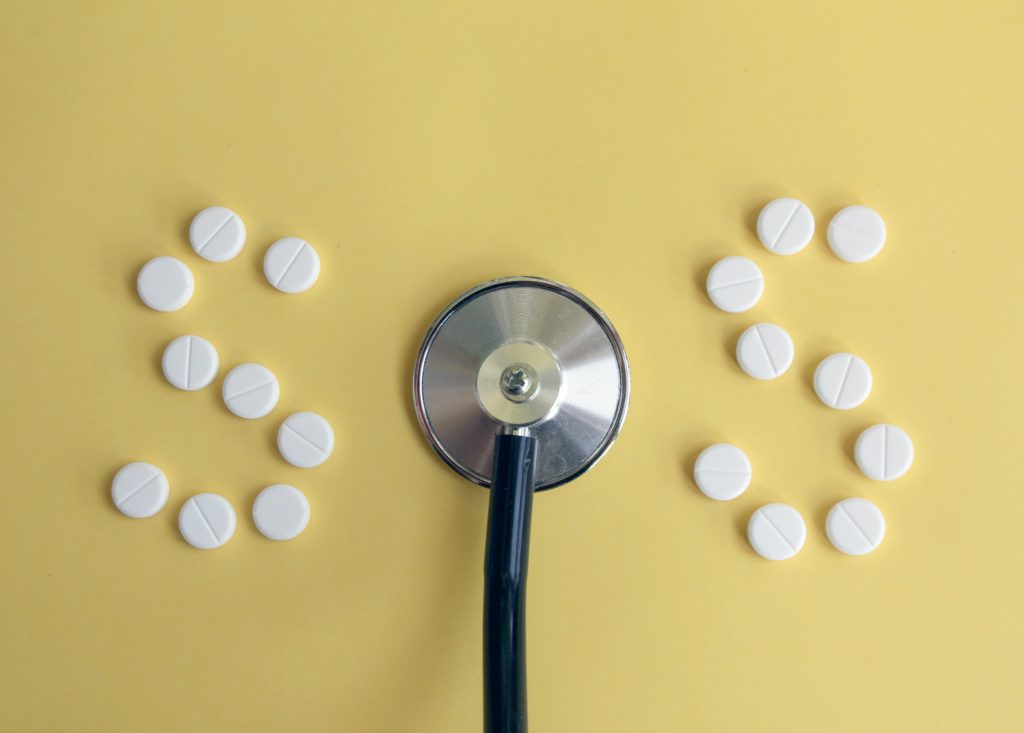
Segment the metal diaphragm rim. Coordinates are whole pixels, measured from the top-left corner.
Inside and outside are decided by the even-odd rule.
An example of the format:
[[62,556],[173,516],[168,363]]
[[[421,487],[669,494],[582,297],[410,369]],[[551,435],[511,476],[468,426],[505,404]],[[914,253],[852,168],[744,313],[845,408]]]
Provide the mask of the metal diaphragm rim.
[[474,287],[447,306],[427,330],[416,360],[413,378],[413,400],[418,422],[430,445],[453,470],[479,485],[490,487],[494,435],[509,426],[493,418],[477,400],[475,381],[478,369],[488,354],[504,344],[522,340],[535,343],[555,353],[566,381],[556,412],[529,429],[539,439],[537,487],[540,491],[566,483],[588,470],[604,455],[618,435],[627,412],[630,384],[628,363],[622,342],[609,320],[591,301],[570,287],[546,279],[526,276],[497,279]]

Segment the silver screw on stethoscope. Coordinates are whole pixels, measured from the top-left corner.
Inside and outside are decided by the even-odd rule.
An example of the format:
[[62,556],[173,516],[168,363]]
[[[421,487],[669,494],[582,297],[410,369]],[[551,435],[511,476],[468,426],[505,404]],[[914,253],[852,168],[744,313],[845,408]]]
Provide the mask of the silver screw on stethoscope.
[[537,387],[536,373],[530,366],[521,364],[515,364],[505,369],[500,378],[500,386],[505,397],[514,402],[525,402],[533,396]]

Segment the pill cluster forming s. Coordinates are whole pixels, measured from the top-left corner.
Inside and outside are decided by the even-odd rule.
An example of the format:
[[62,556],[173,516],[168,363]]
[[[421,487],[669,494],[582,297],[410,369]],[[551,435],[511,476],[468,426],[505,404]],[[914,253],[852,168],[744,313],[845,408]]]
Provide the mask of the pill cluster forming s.
[[[227,543],[236,531],[236,512],[226,497],[204,491],[191,496],[181,505],[178,521],[181,537],[196,549],[214,549]],[[276,541],[292,540],[304,531],[310,518],[310,505],[304,493],[290,484],[273,484],[260,491],[252,506],[253,525],[263,536]],[[145,462],[131,462],[119,469],[111,483],[111,497],[116,508],[130,518],[145,518],[157,514],[167,502],[170,491],[169,479],[160,468]],[[280,385],[276,376],[262,364],[244,363],[233,367],[224,378],[221,394],[226,408],[237,417],[255,421],[274,411],[280,396]],[[161,367],[168,384],[182,391],[196,391],[207,387],[215,380],[221,364],[215,345],[199,335],[187,334],[173,339],[164,350]],[[334,430],[324,417],[310,411],[289,415],[279,426],[277,444],[282,458],[294,467],[313,468],[328,460],[334,448]],[[246,225],[234,211],[222,206],[210,206],[197,213],[190,224],[189,242],[196,255],[209,262],[224,263],[240,255],[246,240]],[[151,309],[164,312],[178,311],[190,302],[196,286],[191,269],[176,257],[160,256],[146,262],[137,275],[137,289],[141,301]],[[283,293],[300,293],[310,289],[319,278],[321,263],[315,248],[304,239],[289,237],[273,242],[264,255],[264,272],[269,284]]]
[[[834,504],[825,521],[825,535],[837,550],[848,555],[864,555],[876,549],[885,537],[886,523],[880,508],[866,498],[850,497]],[[823,405],[836,410],[853,410],[867,400],[873,388],[873,371],[860,356],[845,352],[829,355],[818,364],[813,379],[814,392]],[[892,481],[906,474],[914,460],[914,447],[908,434],[897,425],[879,424],[865,429],[856,442],[853,459],[862,474],[875,481]],[[783,377],[795,361],[794,341],[783,327],[770,323],[756,323],[742,332],[736,344],[736,360],[741,370],[754,379],[766,381]],[[758,508],[748,520],[747,535],[751,549],[768,560],[785,560],[798,554],[806,540],[806,524],[798,509],[783,503],[769,503]],[[807,247],[815,232],[815,220],[808,206],[795,198],[778,198],[765,205],[758,216],[755,234],[766,250],[776,255],[793,255]],[[706,497],[719,501],[733,500],[749,489],[753,470],[748,456],[737,446],[717,442],[702,450],[694,465],[694,483]],[[864,263],[880,253],[886,241],[886,226],[880,215],[868,207],[857,205],[844,208],[833,217],[826,234],[829,247],[838,258],[849,263]],[[730,256],[718,261],[710,270],[706,282],[707,297],[716,308],[729,313],[745,313],[758,303],[765,289],[765,278],[760,267],[747,257]]]

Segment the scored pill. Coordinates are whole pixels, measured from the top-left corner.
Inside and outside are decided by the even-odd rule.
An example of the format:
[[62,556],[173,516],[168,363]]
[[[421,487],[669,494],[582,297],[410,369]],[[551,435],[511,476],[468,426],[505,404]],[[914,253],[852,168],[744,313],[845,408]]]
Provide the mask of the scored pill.
[[117,509],[127,516],[134,518],[150,517],[160,511],[166,503],[169,492],[168,481],[165,474],[157,467],[151,464],[142,462],[132,462],[119,469],[112,482],[111,491],[112,498]]
[[754,512],[748,524],[748,540],[754,550],[763,557],[770,560],[785,560],[797,554],[803,546],[806,539],[806,526],[802,517],[794,508],[782,503],[773,503],[763,506]]
[[734,499],[743,493],[750,484],[752,473],[750,461],[742,450],[730,444],[719,443],[709,446],[702,451],[695,463],[694,474],[695,482],[703,494],[709,498],[721,501]]
[[334,446],[334,433],[328,421],[318,414],[310,412],[300,412],[289,416],[282,424],[278,431],[277,444],[282,457],[289,463],[297,467],[308,468],[318,466],[330,456]]
[[761,322],[750,327],[742,333],[737,343],[736,358],[741,368],[750,376],[760,380],[769,380],[780,376],[787,371],[793,362],[794,350],[792,339],[786,331],[777,325]]
[[277,404],[280,394],[279,384],[273,373],[264,366],[253,363],[246,363],[233,368],[225,378],[222,391],[225,404],[232,413],[242,418],[253,419],[261,417],[269,413]]
[[236,516],[233,507],[224,497],[211,493],[200,493],[188,499],[182,507],[179,514],[179,530],[182,536],[189,544],[198,549],[212,549],[222,546],[232,538],[236,527]]
[[897,426],[889,424],[878,424],[868,428],[861,433],[856,442],[854,452],[855,462],[863,474],[872,479],[880,481],[887,481],[899,478],[908,471],[914,461],[914,446],[907,433]]
[[162,370],[169,383],[179,389],[191,391],[201,389],[209,385],[216,376],[219,366],[219,358],[216,350],[209,341],[198,336],[186,335],[174,339],[165,349],[162,359]]
[[198,255],[209,261],[216,262],[224,262],[234,258],[240,252],[244,245],[246,234],[244,223],[236,213],[226,207],[215,206],[204,209],[194,216],[190,226],[189,237],[191,246]]
[[808,244],[813,235],[815,227],[814,218],[808,207],[798,200],[791,198],[779,198],[768,203],[760,212],[756,227],[759,240],[771,252],[782,255],[790,255],[800,251]]
[[856,407],[863,403],[870,394],[873,383],[871,370],[863,360],[851,353],[836,353],[823,359],[814,372],[813,384],[816,394],[823,403],[835,409],[846,410]]
[[760,300],[764,290],[764,281],[761,271],[755,263],[748,258],[737,256],[731,256],[718,261],[711,269],[707,277],[706,288],[709,297],[716,307],[726,312],[737,313],[748,310]]
[[267,279],[274,288],[287,293],[299,293],[307,290],[317,281],[320,271],[320,259],[315,249],[305,240],[295,237],[289,237],[277,241],[268,248],[264,260],[264,273]]
[[868,500],[860,498],[850,498],[839,502],[831,509],[826,519],[826,533],[829,540],[835,548],[849,555],[861,555],[869,553],[880,545],[885,535],[886,527],[884,516],[877,506]]
[[856,205],[844,208],[834,216],[829,226],[827,236],[829,245],[834,254],[845,262],[854,263],[862,263],[875,257],[883,248],[886,240],[886,226],[881,216],[875,211],[865,206]]

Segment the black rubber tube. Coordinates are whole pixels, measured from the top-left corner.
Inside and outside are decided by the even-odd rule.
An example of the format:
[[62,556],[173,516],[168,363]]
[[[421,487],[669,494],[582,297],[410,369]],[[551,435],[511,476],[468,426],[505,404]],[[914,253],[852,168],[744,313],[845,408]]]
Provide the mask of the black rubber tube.
[[537,440],[532,436],[503,434],[496,437],[494,470],[492,476],[485,565],[484,635],[484,697],[485,733],[523,733],[527,732],[525,637],[526,581],[533,496],[535,485],[535,460]]

